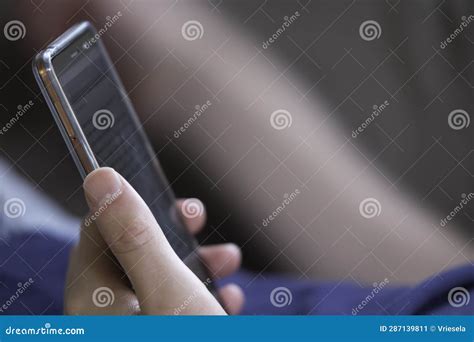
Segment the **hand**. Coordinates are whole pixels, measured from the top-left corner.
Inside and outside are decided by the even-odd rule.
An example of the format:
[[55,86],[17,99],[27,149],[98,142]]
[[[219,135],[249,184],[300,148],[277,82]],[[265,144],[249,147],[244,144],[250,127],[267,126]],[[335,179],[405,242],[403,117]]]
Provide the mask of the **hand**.
[[[71,255],[65,290],[65,314],[123,315],[146,314],[158,315],[191,314],[202,315],[225,314],[223,308],[206,287],[179,258],[172,249],[151,212],[143,200],[123,177],[110,168],[101,168],[88,175],[84,183],[86,199],[93,215],[88,218],[82,226],[80,240]],[[235,271],[240,266],[240,251],[233,243],[213,246],[200,247],[198,251],[213,277],[219,278]],[[219,295],[228,313],[235,314],[240,311],[243,301],[243,295],[241,289],[235,285],[229,285],[220,289]],[[190,232],[194,234],[201,229],[205,221],[205,213],[196,218],[190,219],[183,216],[183,221]],[[178,211],[182,213],[183,201],[177,201]]]

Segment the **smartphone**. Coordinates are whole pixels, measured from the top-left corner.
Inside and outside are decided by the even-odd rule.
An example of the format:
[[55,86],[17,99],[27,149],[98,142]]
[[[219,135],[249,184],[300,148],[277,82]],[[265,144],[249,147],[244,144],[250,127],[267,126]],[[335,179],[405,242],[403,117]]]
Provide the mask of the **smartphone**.
[[67,31],[37,55],[33,63],[33,73],[82,177],[102,166],[112,167],[124,177],[142,197],[151,210],[173,249],[183,261],[208,287],[215,296],[213,284],[205,267],[196,252],[197,242],[186,230],[178,214],[175,204],[175,196],[161,169],[156,156],[145,134],[123,86],[100,38],[93,26],[87,22],[81,22]]

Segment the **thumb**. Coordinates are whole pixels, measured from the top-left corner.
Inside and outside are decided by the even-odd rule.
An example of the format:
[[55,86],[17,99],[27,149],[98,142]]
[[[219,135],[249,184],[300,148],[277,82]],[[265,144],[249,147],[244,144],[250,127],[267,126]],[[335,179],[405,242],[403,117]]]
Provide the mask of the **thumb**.
[[[125,179],[111,168],[100,168],[89,174],[84,181],[84,187],[86,198],[92,214],[90,218],[95,222],[103,238],[121,265],[130,280],[137,295],[143,313],[154,314],[171,314],[186,303],[186,310],[179,310],[195,314],[224,314],[223,309],[200,281],[179,258],[169,244],[153,215],[144,201]],[[194,298],[191,302],[188,297]]]

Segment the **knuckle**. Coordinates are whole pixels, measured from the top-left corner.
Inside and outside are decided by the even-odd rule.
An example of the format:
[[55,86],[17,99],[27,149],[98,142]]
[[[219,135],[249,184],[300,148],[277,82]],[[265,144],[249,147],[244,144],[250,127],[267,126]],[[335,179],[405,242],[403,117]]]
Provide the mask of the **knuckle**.
[[154,238],[153,226],[140,217],[138,217],[133,220],[126,226],[121,228],[121,230],[116,239],[111,247],[113,248],[115,253],[122,253],[120,254],[129,253],[135,251],[141,248],[148,243]]

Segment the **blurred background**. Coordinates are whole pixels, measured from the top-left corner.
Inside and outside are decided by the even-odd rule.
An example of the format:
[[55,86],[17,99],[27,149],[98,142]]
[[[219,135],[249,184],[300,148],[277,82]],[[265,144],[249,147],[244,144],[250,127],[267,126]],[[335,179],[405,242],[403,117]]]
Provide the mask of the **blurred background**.
[[[284,272],[299,278],[335,279],[371,282],[387,278],[394,282],[408,283],[474,259],[473,226],[474,204],[470,202],[473,189],[474,160],[472,131],[474,71],[474,3],[468,0],[437,1],[369,0],[361,1],[274,0],[173,1],[169,0],[71,1],[2,1],[0,17],[1,28],[14,19],[25,25],[19,39],[0,35],[0,125],[6,125],[19,107],[33,100],[34,106],[7,132],[0,135],[0,150],[8,172],[14,171],[73,216],[86,214],[79,174],[33,78],[31,63],[37,53],[73,24],[86,19],[104,32],[101,36],[149,136],[163,168],[178,197],[198,197],[206,204],[209,219],[206,230],[198,237],[202,243],[233,241],[242,247],[245,267],[256,271],[259,278],[270,272]],[[196,119],[196,106],[211,103]],[[110,21],[120,11],[119,20]]]

